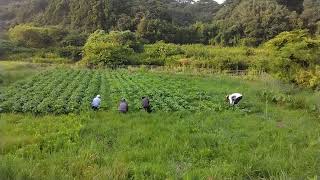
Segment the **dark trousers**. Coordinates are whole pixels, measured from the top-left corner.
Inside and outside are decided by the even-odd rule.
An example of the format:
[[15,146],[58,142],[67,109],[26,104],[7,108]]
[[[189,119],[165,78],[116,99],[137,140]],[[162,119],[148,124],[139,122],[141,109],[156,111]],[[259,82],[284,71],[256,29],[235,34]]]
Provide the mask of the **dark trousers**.
[[242,95],[241,97],[236,98],[234,102],[235,105],[237,105],[240,101],[242,99]]
[[95,111],[99,110],[99,107],[92,106],[92,109]]
[[152,111],[151,107],[149,105],[148,107],[144,107],[144,109],[146,112],[151,113]]

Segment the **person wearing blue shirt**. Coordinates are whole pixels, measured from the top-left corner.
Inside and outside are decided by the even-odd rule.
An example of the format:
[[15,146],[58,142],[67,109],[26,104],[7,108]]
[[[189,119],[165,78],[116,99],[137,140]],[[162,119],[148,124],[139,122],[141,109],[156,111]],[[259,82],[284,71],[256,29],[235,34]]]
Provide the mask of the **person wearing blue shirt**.
[[97,110],[99,110],[101,102],[101,96],[99,95],[97,95],[93,100],[91,104],[92,108],[92,109],[96,111]]

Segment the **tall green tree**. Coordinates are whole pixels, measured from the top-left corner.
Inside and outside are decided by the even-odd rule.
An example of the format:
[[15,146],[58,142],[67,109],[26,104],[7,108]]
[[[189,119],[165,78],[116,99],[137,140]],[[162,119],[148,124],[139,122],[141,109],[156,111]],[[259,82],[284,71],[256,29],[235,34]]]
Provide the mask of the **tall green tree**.
[[279,5],[276,1],[254,0],[249,0],[245,1],[240,1],[235,7],[234,4],[230,4],[228,8],[233,10],[228,16],[230,16],[226,19],[218,21],[221,26],[221,33],[220,38],[225,39],[224,41],[228,44],[233,43],[238,37],[243,38],[254,38],[257,43],[258,44],[272,38],[281,32],[291,30],[300,27],[302,23],[295,12],[290,12],[286,7]]
[[303,8],[303,4],[304,0],[277,0],[278,3],[287,7],[289,10],[294,11],[295,11],[300,14],[301,12],[302,14]]
[[314,34],[316,34],[314,33],[320,34],[320,1],[318,0],[304,0],[304,10],[301,16],[303,19],[305,24],[306,25],[304,26],[311,30],[309,31]]

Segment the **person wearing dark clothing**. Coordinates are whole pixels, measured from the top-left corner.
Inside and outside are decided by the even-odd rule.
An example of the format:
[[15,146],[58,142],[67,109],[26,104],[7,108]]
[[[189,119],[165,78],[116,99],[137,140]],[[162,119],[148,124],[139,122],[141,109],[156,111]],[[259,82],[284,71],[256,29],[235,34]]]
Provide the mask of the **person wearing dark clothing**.
[[119,110],[119,112],[123,113],[127,113],[128,111],[128,105],[127,101],[123,98],[120,102],[118,110]]
[[153,112],[152,111],[150,103],[150,100],[146,97],[142,97],[142,106],[145,111],[149,113]]

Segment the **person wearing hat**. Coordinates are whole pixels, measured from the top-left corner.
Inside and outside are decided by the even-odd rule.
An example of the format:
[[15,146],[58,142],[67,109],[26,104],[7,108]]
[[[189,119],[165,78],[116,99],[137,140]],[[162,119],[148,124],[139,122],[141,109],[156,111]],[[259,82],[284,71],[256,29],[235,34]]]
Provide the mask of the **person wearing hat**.
[[128,103],[127,102],[123,97],[120,102],[118,110],[119,110],[119,112],[123,113],[127,113],[128,111]]
[[101,102],[101,96],[99,95],[97,95],[93,100],[91,104],[92,108],[92,109],[96,111],[97,110],[99,110]]
[[229,104],[233,106],[236,105],[242,100],[243,96],[242,94],[238,93],[233,93],[233,94],[226,96],[226,101],[229,101]]

